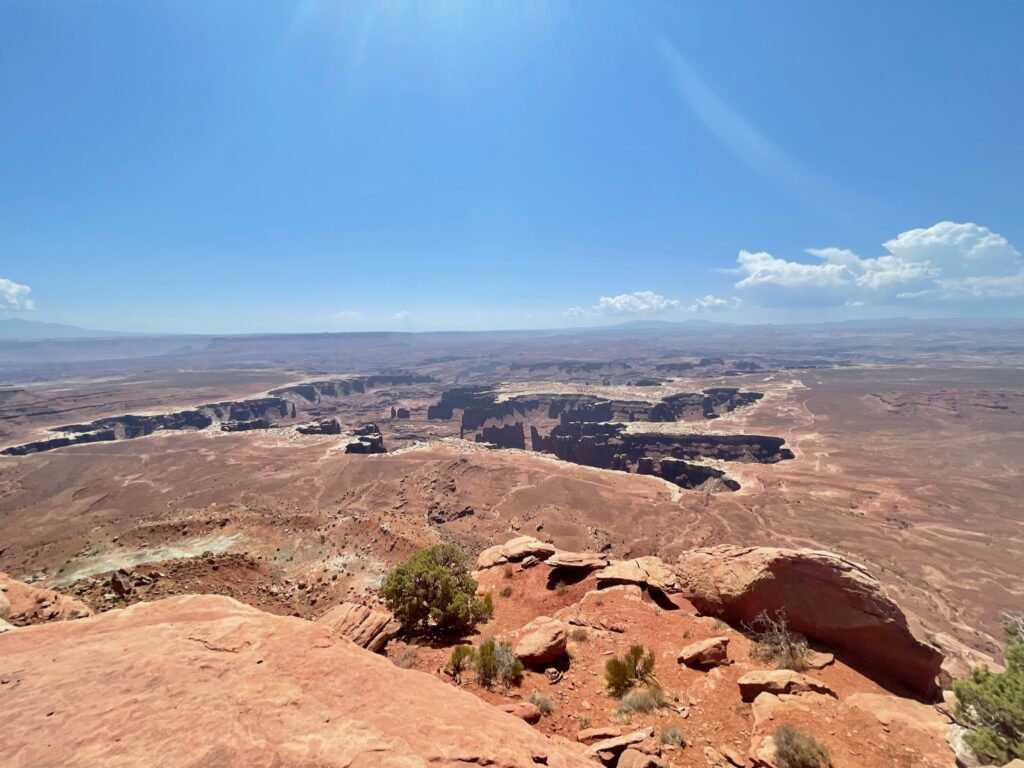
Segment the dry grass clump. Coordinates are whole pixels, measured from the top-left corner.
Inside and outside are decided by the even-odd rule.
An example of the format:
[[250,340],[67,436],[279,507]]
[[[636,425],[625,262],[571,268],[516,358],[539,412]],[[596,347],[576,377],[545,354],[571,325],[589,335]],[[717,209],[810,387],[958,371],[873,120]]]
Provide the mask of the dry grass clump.
[[408,669],[415,668],[419,660],[419,654],[417,648],[413,646],[406,646],[399,650],[392,659],[393,664],[399,668]]
[[767,611],[760,612],[750,624],[744,626],[754,642],[754,647],[751,655],[756,660],[775,664],[777,668],[803,671],[808,668],[807,659],[809,648],[804,638],[789,631],[787,618],[784,610],[779,610],[773,618]]
[[660,740],[662,744],[671,746],[682,747],[686,746],[685,736],[679,728],[673,726],[662,730],[660,736]]
[[774,733],[774,739],[776,750],[776,760],[781,768],[830,768],[831,762],[827,749],[811,736],[803,733],[789,725],[783,725]]
[[644,714],[649,714],[666,705],[667,700],[662,690],[656,687],[641,689],[633,689],[624,695],[615,711],[616,718],[627,719],[632,715],[637,713]]
[[532,692],[528,698],[528,701],[535,705],[544,717],[545,716],[550,715],[554,709],[554,705],[551,698],[537,692]]
[[569,639],[575,642],[583,642],[587,641],[589,637],[586,629],[582,627],[576,627],[569,632]]

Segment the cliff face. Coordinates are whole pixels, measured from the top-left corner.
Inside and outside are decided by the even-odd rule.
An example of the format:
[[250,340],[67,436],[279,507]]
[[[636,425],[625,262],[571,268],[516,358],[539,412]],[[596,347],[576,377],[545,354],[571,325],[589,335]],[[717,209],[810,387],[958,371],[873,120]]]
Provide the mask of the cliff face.
[[[312,381],[272,390],[268,396],[204,404],[190,409],[160,414],[138,415],[132,414],[103,418],[87,423],[58,426],[50,430],[60,436],[5,448],[0,454],[18,456],[85,443],[139,438],[160,431],[197,430],[219,425],[222,431],[231,432],[271,428],[277,419],[295,419],[301,409],[314,404],[383,386],[433,382],[432,377],[408,374],[383,374],[350,378]],[[363,452],[376,452],[371,445]]]
[[365,376],[312,381],[271,390],[270,394],[299,404],[318,403],[326,399],[334,399],[384,386],[405,385],[434,382],[431,376],[408,374],[382,374]]
[[720,469],[692,462],[708,459],[730,461],[769,463],[794,458],[782,438],[759,435],[675,435],[658,433],[626,432],[625,423],[710,419],[760,401],[764,394],[720,386],[693,393],[677,393],[657,402],[607,399],[585,394],[538,394],[503,398],[492,388],[458,388],[445,391],[438,404],[428,408],[429,419],[454,418],[456,411],[461,410],[461,432],[466,438],[504,448],[526,448],[525,432],[528,425],[531,450],[553,454],[564,461],[600,468],[655,475],[686,488],[706,487],[716,490],[737,490],[740,486]]
[[163,431],[204,429],[216,423],[221,424],[223,431],[241,431],[247,429],[265,429],[272,426],[273,419],[294,417],[294,406],[279,397],[265,397],[246,400],[221,402],[202,405],[195,408],[163,414],[137,415],[132,414],[54,428],[53,432],[65,433],[61,437],[33,442],[8,448],[0,453],[19,456],[79,444],[101,441],[132,439]]

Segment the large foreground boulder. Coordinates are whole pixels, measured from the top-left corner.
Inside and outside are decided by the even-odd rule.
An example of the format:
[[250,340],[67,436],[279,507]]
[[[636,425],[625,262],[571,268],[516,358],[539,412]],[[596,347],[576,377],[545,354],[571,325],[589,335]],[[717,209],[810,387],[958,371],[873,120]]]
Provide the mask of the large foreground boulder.
[[689,551],[680,557],[677,569],[679,590],[703,613],[722,617],[734,622],[752,622],[762,610],[772,615],[784,610],[790,629],[847,652],[849,657],[922,695],[934,696],[938,690],[936,680],[944,657],[888,595],[883,586],[862,566],[832,553],[805,549],[747,548],[730,545]]
[[567,647],[568,627],[565,622],[550,617],[542,616],[531,621],[520,630],[520,636],[515,646],[514,652],[527,667],[542,669],[564,656]]
[[377,653],[384,651],[390,639],[396,636],[401,629],[401,625],[389,611],[373,609],[361,604],[342,602],[329,610],[317,619],[318,623],[324,624],[361,647]]
[[0,635],[0,668],[5,682],[0,700],[4,736],[0,741],[0,765],[65,766],[191,766],[333,767],[487,765],[496,768],[547,766],[594,768],[572,748],[551,741],[524,722],[469,694],[420,672],[404,670],[336,635],[329,627],[297,618],[274,616],[222,596],[185,596],[136,605],[83,620],[28,627]]

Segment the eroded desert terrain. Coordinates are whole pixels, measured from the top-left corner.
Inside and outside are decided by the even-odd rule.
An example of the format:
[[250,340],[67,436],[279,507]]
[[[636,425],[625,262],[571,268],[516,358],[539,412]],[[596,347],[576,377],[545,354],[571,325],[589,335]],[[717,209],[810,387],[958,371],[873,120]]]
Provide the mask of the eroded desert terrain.
[[[93,361],[59,371],[32,361],[7,363],[0,426],[7,454],[0,458],[0,570],[79,593],[98,610],[120,603],[104,582],[116,568],[147,568],[163,576],[129,599],[196,591],[224,592],[274,611],[312,616],[338,598],[371,596],[384,570],[425,543],[451,539],[473,552],[522,532],[548,538],[560,547],[628,557],[653,553],[669,560],[687,549],[724,543],[821,548],[867,564],[906,608],[953,650],[998,654],[998,616],[1021,605],[1019,584],[1024,554],[1018,500],[1024,493],[1024,388],[1020,344],[1013,334],[937,331],[925,337],[891,333],[763,334],[755,338],[724,331],[688,336],[652,331],[599,334],[371,339],[280,337],[215,340],[207,346],[142,358],[114,357],[101,378]],[[373,439],[353,434],[375,424],[385,453]]]

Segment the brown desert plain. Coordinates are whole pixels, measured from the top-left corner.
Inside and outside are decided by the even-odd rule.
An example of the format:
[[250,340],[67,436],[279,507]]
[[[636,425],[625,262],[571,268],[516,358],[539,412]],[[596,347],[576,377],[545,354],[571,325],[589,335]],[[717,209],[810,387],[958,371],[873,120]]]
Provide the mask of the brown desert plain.
[[[174,675],[161,664],[193,664],[185,642],[202,622],[227,616],[256,640],[291,630],[312,643],[334,643],[288,622],[317,619],[343,602],[376,609],[383,574],[425,545],[453,541],[472,558],[515,537],[530,537],[567,553],[593,553],[604,563],[652,555],[672,569],[686,552],[726,545],[829,552],[864,568],[944,659],[944,675],[963,675],[978,661],[1001,662],[1001,614],[1021,610],[1024,567],[1024,338],[1017,329],[898,326],[657,330],[504,334],[377,334],[202,338],[153,341],[3,342],[0,383],[0,571],[41,595],[13,605],[8,621],[17,629],[0,637],[0,710],[11,729],[37,729],[50,715],[11,714],[48,679],[26,660],[37,642],[67,663],[111,627],[166,626],[167,658],[152,660],[153,675]],[[734,690],[741,675],[753,669],[748,626],[726,614],[714,615],[651,580],[606,591],[597,620],[580,620],[569,646],[571,664],[556,682],[531,669],[518,691],[495,691],[451,679],[441,671],[452,646],[397,637],[385,654],[493,704],[517,703],[534,689],[554,698],[554,711],[532,727],[552,736],[551,763],[573,764],[592,737],[577,738],[583,726],[630,732],[679,726],[690,747],[650,748],[653,738],[596,750],[607,765],[773,765],[763,753],[768,721],[829,725],[822,735],[836,765],[953,766],[941,701],[807,632],[813,646],[837,659],[817,674],[832,691],[742,701]],[[496,600],[495,616],[477,633],[514,637],[537,616],[579,615],[601,585],[592,570],[558,583],[537,557],[479,570],[478,581]],[[623,724],[611,718],[598,675],[606,658],[638,638],[658,650],[659,681],[676,696],[673,708]],[[675,662],[679,647],[725,634],[733,663],[702,674]],[[44,765],[57,754],[21,735],[0,749],[4,764]],[[180,765],[256,764],[249,744],[195,754]],[[296,685],[315,698],[316,674],[282,656]],[[92,752],[77,764],[131,764],[134,745],[125,752]],[[88,723],[71,711],[57,716],[68,737],[88,741]],[[321,753],[283,750],[277,765],[313,765]],[[80,601],[82,619],[54,609],[57,598]],[[86,682],[65,683],[68,696],[89,697]],[[517,722],[511,740],[539,749]],[[391,665],[368,676],[390,686]],[[159,650],[125,634],[126,647]],[[471,716],[475,701],[451,705]],[[246,677],[254,696],[268,688]],[[93,627],[79,639],[71,626]]]

